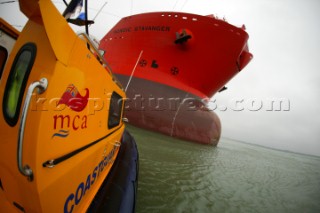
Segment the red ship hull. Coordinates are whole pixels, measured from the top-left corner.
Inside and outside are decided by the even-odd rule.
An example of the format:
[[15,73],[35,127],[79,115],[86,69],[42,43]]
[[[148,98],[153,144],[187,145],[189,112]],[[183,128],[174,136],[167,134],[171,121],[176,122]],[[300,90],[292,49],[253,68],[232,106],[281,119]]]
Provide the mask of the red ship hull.
[[[127,93],[128,99],[126,103],[125,115],[128,119],[130,123],[136,126],[165,134],[174,137],[200,143],[216,145],[220,139],[221,127],[219,118],[214,112],[209,110],[199,99],[198,97],[181,90],[151,81],[139,78],[133,78],[128,88]],[[126,85],[128,81],[129,77],[124,75],[117,75],[119,80]]]
[[[233,77],[248,64],[252,57],[248,50],[247,43],[248,35],[243,28],[237,28],[222,20],[213,17],[182,13],[149,13],[131,16],[124,18],[101,40],[99,49],[105,50],[105,58],[114,72],[118,76],[121,83],[127,88],[129,103],[139,96],[150,102],[150,98],[158,100],[187,99],[195,99],[192,103],[185,101],[180,102],[177,109],[154,110],[148,104],[143,111],[131,106],[127,110],[127,116],[132,124],[164,133],[168,135],[202,143],[217,144],[221,133],[221,128],[219,119],[215,113],[210,111],[202,100],[212,96],[218,91]],[[129,77],[133,78],[127,86]],[[191,104],[194,109],[189,109]],[[141,52],[141,58],[137,58]]]

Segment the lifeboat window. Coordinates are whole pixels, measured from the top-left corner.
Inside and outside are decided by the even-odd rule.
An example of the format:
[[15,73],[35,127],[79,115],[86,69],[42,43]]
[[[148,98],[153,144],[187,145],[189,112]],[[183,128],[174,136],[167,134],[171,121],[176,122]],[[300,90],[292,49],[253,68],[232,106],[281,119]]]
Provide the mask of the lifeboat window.
[[4,47],[0,46],[0,80],[2,77],[2,75],[4,67],[5,64],[8,56],[8,52],[7,51]]
[[115,92],[113,92],[110,103],[109,112],[108,128],[110,129],[119,125],[120,123],[121,116],[123,104],[123,100],[121,96]]
[[27,43],[21,48],[15,58],[9,74],[5,89],[3,100],[3,111],[4,117],[7,122],[10,126],[14,126],[17,123],[20,112],[21,103],[23,98],[23,96],[28,78],[30,72],[34,62],[36,54],[36,46],[32,43]]

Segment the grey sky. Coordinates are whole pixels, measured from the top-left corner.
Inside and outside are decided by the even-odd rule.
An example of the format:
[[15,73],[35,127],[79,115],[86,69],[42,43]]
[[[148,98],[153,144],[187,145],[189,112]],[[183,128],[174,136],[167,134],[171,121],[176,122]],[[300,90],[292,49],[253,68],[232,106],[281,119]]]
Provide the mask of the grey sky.
[[[319,68],[320,56],[320,30],[319,26],[320,15],[318,11],[320,7],[320,1],[316,0],[220,0],[164,0],[160,1],[144,0],[129,1],[121,0],[110,0],[96,19],[96,24],[90,27],[91,33],[100,39],[122,17],[143,12],[158,11],[177,11],[193,13],[203,15],[214,14],[225,18],[231,24],[238,26],[245,24],[250,37],[249,42],[250,51],[254,54],[254,58],[248,66],[227,84],[228,90],[213,97],[218,105],[228,107],[226,111],[216,110],[222,122],[222,136],[265,146],[320,156],[320,121],[318,100],[320,93],[320,72]],[[0,13],[2,18],[15,25],[24,25],[25,19],[17,10],[18,3],[11,4],[0,4]],[[285,99],[290,101],[290,111],[267,111],[265,107],[272,100]],[[90,3],[89,17],[93,18],[106,0],[95,0]],[[252,100],[260,101],[264,105],[260,111],[250,111],[247,105]],[[243,99],[243,111],[232,111],[234,101]],[[55,0],[55,5],[61,9],[65,7],[60,0]]]

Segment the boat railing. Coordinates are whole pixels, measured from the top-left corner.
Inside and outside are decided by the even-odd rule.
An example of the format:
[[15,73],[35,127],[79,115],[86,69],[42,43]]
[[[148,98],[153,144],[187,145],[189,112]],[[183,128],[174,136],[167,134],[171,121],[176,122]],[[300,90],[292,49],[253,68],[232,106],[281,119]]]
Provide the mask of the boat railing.
[[98,61],[106,68],[107,68],[107,70],[112,76],[112,72],[111,69],[104,58],[103,57],[100,52],[94,44],[90,37],[85,33],[78,33],[78,37],[85,39],[85,40],[89,46],[88,47],[92,54],[94,54],[97,58]]
[[113,74],[111,69],[107,62],[106,61],[103,56],[98,49],[94,44],[90,37],[85,33],[82,32],[77,34],[80,38],[84,39],[88,46],[88,48],[91,52],[91,53],[97,57],[97,59],[109,73],[112,77],[113,81],[122,89],[123,89],[123,86],[121,84]]

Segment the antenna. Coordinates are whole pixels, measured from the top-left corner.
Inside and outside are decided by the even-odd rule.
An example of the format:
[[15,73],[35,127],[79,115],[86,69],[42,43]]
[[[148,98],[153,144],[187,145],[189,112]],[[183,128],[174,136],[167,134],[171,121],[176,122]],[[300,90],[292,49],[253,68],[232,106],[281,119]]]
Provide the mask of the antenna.
[[104,7],[107,3],[106,1],[97,13],[93,19],[93,22],[96,18],[100,13]]
[[129,79],[127,85],[125,89],[125,93],[126,92],[130,83],[133,76],[135,70],[138,64],[138,62],[139,62],[143,52],[143,50],[141,50],[140,54],[133,69]]
[[177,2],[180,0],[176,0],[175,5],[174,3],[173,10],[174,10],[177,4]]
[[66,7],[68,7],[68,5],[66,1],[64,0],[63,1]]
[[5,4],[17,2],[17,0],[14,0],[10,1],[0,2],[0,4]]
[[[87,0],[85,0],[85,23],[86,21],[85,28],[86,34],[89,35],[89,30],[87,20],[88,22],[88,4]],[[88,48],[89,50],[89,46],[88,44]]]

